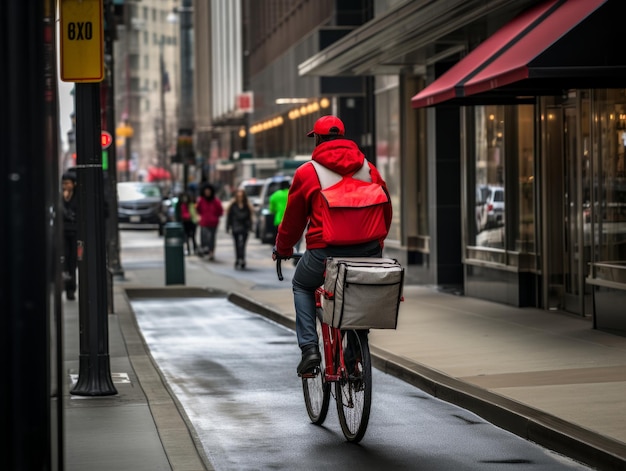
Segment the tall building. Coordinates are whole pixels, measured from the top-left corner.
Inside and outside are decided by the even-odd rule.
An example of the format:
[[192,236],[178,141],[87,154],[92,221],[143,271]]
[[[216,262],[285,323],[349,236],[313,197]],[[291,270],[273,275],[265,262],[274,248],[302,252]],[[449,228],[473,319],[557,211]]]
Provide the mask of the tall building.
[[150,167],[162,167],[170,170],[170,158],[175,153],[178,111],[177,90],[179,79],[177,74],[179,59],[179,33],[177,8],[180,4],[180,0],[125,0],[123,21],[118,27],[118,39],[115,43],[115,101],[117,132],[116,138],[118,162],[119,180],[147,178]]
[[194,79],[194,129],[196,160],[201,164],[202,178],[218,184],[218,186],[232,184],[234,165],[227,162],[246,148],[246,141],[248,109],[242,109],[239,99],[246,90],[244,33],[241,0],[194,0]]

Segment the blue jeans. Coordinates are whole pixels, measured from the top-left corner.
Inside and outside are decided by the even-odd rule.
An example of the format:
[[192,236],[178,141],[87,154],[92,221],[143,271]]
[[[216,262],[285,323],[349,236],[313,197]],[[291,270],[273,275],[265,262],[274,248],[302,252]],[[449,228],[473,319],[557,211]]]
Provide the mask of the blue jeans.
[[215,243],[217,227],[208,227],[202,226],[200,236],[201,234],[201,247],[205,253],[213,254],[215,250]]
[[296,314],[296,331],[298,343],[301,349],[313,345],[318,345],[318,341],[315,318],[316,314],[315,291],[324,281],[325,261],[327,257],[380,257],[382,252],[378,241],[352,246],[334,246],[318,249],[306,250],[298,264],[292,281]]
[[242,232],[233,233],[233,237],[237,262],[245,263],[246,257],[246,248],[247,240],[249,232],[248,231]]

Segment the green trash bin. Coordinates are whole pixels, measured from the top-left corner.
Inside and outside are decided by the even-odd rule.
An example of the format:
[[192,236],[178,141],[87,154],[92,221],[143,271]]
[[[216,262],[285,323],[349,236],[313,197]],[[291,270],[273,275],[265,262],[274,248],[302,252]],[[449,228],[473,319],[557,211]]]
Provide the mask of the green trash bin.
[[165,285],[180,284],[185,284],[184,244],[184,231],[181,223],[173,222],[167,222],[164,228],[165,262]]

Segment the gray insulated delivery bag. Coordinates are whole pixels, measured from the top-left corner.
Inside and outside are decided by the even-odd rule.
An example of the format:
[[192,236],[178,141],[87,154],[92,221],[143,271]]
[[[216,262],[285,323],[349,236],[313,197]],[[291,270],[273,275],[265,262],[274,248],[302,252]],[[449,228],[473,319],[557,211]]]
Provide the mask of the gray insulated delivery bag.
[[345,329],[395,329],[402,295],[404,278],[404,269],[396,260],[388,258],[337,258],[329,257],[326,261],[326,269],[324,285],[324,291],[321,301],[324,322],[334,327]]

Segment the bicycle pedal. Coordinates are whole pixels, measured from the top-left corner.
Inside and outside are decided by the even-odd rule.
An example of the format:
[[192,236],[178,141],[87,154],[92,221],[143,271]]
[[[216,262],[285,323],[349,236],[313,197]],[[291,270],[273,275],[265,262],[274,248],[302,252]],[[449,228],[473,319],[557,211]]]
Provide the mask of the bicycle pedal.
[[319,372],[319,368],[315,368],[314,370],[307,372],[299,374],[297,375],[300,377],[304,379],[311,379],[316,378]]

